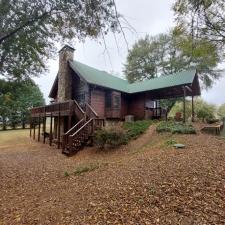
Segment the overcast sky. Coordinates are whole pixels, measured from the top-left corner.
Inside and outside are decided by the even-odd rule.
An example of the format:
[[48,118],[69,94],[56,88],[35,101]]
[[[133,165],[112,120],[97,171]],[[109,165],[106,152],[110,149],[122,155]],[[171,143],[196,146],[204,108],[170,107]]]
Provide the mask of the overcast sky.
[[[147,34],[152,35],[168,31],[174,24],[173,12],[171,8],[173,0],[162,0],[158,1],[152,0],[116,0],[118,12],[124,16],[129,23],[136,31],[136,33],[132,32],[132,30],[124,28],[125,33],[129,48],[131,48],[135,41]],[[76,49],[74,56],[75,60],[76,60],[94,67],[98,69],[108,71],[123,77],[123,70],[127,54],[127,45],[121,33],[114,36],[115,35],[110,34],[105,37],[107,49],[109,51],[106,51],[102,40],[94,40],[86,39],[84,43],[76,42],[73,47]],[[48,61],[49,71],[48,73],[37,78],[35,80],[39,85],[48,103],[48,95],[58,70],[58,59],[56,55],[55,60]],[[225,103],[225,77],[215,83],[213,88],[207,91],[202,91],[202,97],[210,103],[219,104]],[[123,24],[125,28],[128,25]]]

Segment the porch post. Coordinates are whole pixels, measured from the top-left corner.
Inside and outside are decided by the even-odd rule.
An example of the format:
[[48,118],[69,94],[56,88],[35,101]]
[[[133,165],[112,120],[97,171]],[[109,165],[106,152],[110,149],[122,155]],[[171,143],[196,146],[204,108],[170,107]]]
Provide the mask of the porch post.
[[57,147],[59,150],[60,146],[60,105],[59,103],[59,107],[58,111],[59,109],[58,116],[58,131],[57,134],[58,132],[57,143]]
[[43,143],[45,143],[46,135],[45,136],[46,130],[46,111],[44,108],[44,113],[43,126]]
[[40,115],[39,113],[38,122],[38,141],[40,141]]
[[194,115],[195,117],[194,112],[194,97],[192,92],[192,122],[194,122]]
[[183,92],[184,90],[183,99],[183,123],[187,122],[186,121],[186,89],[184,85],[183,88]]
[[50,123],[50,130],[49,143],[50,147],[52,144],[52,137],[53,139],[52,130],[52,121],[53,117],[52,119],[52,114],[51,112]]
[[158,113],[158,108],[157,110],[158,106],[158,103],[156,99],[156,111],[155,109],[156,115],[155,115],[157,119]]
[[32,135],[32,122],[33,118],[31,116],[30,121],[30,138]]
[[35,139],[35,127],[36,117],[33,121],[33,139]]

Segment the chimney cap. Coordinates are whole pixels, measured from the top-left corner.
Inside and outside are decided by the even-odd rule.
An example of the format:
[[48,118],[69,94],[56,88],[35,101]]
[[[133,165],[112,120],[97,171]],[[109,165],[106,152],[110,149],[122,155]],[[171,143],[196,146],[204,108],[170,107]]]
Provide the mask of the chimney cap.
[[61,51],[60,49],[58,53],[62,52],[63,50],[67,49],[71,51],[75,51],[76,50],[72,47],[66,44],[67,45],[63,45],[65,46],[61,48]]

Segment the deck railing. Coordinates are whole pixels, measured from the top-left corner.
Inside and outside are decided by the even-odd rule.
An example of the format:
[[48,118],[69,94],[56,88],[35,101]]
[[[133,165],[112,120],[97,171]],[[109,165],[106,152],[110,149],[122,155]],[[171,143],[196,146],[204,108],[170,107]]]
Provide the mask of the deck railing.
[[78,117],[80,119],[81,119],[85,116],[85,112],[83,110],[75,100],[69,100],[69,101],[54,103],[52,103],[52,104],[39,107],[35,107],[31,109],[31,116],[34,117],[42,116],[47,115],[45,116],[52,114],[50,113],[56,114],[60,114],[58,113],[65,114],[71,114],[75,113]]
[[161,107],[156,107],[158,108],[146,108],[146,112],[147,111],[151,112],[151,117],[155,118],[159,118],[164,117],[167,115],[167,110]]

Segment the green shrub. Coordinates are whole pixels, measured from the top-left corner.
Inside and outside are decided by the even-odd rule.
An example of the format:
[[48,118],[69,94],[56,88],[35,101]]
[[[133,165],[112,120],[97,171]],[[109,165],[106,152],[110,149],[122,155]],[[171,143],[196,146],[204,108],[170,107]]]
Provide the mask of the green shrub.
[[167,146],[172,146],[178,143],[174,140],[170,140],[172,139],[166,141],[166,143]]
[[192,125],[190,125],[184,124],[180,122],[176,122],[168,121],[169,122],[164,121],[162,122],[158,125],[156,129],[158,133],[159,132],[169,132],[173,134],[177,133],[180,134],[196,134],[196,130],[194,129]]
[[65,178],[66,177],[70,176],[68,172],[66,170],[64,173]]
[[152,121],[148,120],[144,120],[146,121],[125,122],[123,126],[124,127],[114,126],[96,131],[94,137],[95,143],[98,147],[103,148],[108,147],[113,148],[122,145],[127,144],[129,140],[135,139],[139,136],[145,132],[152,123]]
[[132,139],[136,139],[139,136],[144,133],[153,122],[150,120],[144,120],[140,121],[130,122],[125,122],[123,126],[124,128],[127,132],[127,136],[128,140]]
[[218,112],[217,112],[219,117],[222,119],[223,118],[225,118],[225,104],[223,104],[218,108]]
[[211,118],[206,118],[206,122],[209,124],[211,124],[216,123],[220,121],[219,119]]
[[110,128],[106,129],[98,130],[95,132],[95,136],[94,137],[95,143],[98,147],[103,148],[107,146],[113,148],[122,145],[127,144],[128,140],[127,139],[127,135],[125,131],[121,128],[115,127],[114,128]]
[[[194,102],[195,115],[200,119],[203,121],[204,121],[207,119],[211,119],[215,118],[216,113],[216,109],[215,105],[210,104],[198,98]],[[183,115],[183,102],[178,100],[169,113],[169,117],[170,117],[174,118],[176,113],[180,111]],[[192,105],[190,100],[186,100],[186,119],[191,117],[192,115]]]
[[76,168],[75,172],[74,173],[75,175],[79,175],[83,173],[89,172],[99,168],[99,164],[95,164],[91,163],[93,164],[82,165]]

